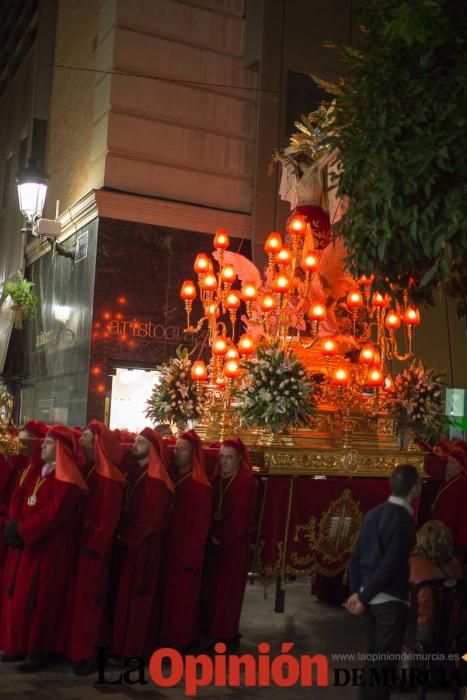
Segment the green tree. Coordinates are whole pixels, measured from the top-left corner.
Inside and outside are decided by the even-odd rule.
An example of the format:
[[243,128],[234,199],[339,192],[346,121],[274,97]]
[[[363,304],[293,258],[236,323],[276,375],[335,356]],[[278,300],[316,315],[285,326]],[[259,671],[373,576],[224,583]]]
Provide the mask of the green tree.
[[456,298],[460,315],[467,315],[467,2],[455,0],[368,0],[361,12],[362,36],[357,49],[342,49],[349,69],[347,78],[329,90],[335,94],[334,124],[328,128],[328,139],[338,149],[342,173],[337,184],[340,195],[349,195],[351,203],[345,218],[338,227],[348,248],[350,268],[355,275],[374,273],[381,289],[391,283],[403,288],[411,283],[412,296],[417,300],[432,302],[434,288],[441,284],[447,293]]

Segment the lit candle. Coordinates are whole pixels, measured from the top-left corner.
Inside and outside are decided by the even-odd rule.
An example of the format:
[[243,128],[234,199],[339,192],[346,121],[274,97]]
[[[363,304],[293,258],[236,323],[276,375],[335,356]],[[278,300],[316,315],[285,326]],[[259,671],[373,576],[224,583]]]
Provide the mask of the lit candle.
[[300,215],[296,215],[289,221],[287,229],[291,235],[304,236],[306,231],[306,225],[307,227],[306,221],[304,217]]
[[237,276],[234,269],[233,265],[227,264],[222,270],[221,274],[221,278],[223,282],[229,284],[233,284],[235,281]]
[[357,290],[353,290],[348,293],[347,300],[347,307],[352,310],[356,310],[360,309],[363,305],[363,298],[361,293]]
[[228,360],[238,360],[240,356],[238,351],[235,345],[230,345],[225,355],[225,359]]
[[277,232],[271,232],[266,240],[264,247],[266,252],[270,255],[274,255],[281,249],[283,244],[281,234]]
[[370,369],[368,374],[367,381],[368,386],[374,388],[383,386],[384,382],[384,378],[382,373],[380,369],[376,367]]
[[269,313],[277,307],[277,300],[273,295],[269,294],[265,294],[265,295],[261,297],[260,304],[261,310],[265,313]]
[[323,356],[327,357],[331,357],[337,354],[337,343],[331,338],[327,338],[323,340],[322,347],[322,352]]
[[257,299],[258,294],[256,286],[251,282],[246,282],[242,289],[242,296],[245,302],[251,302]]
[[285,275],[281,274],[276,276],[273,281],[272,286],[274,292],[279,293],[286,293],[290,290],[291,284],[291,280]]
[[340,387],[346,387],[349,382],[349,374],[348,370],[344,367],[338,367],[334,372],[332,378],[332,382],[335,386]]
[[231,291],[227,296],[225,301],[225,305],[228,310],[237,310],[241,304],[241,300],[237,291]]
[[418,309],[419,308],[408,306],[404,314],[403,320],[406,325],[411,326],[418,326],[420,323],[420,313]]
[[382,294],[378,292],[374,292],[373,296],[372,297],[372,306],[375,308],[382,308],[386,307],[388,303],[388,299],[384,298]]
[[309,315],[312,321],[320,322],[324,320],[326,316],[326,309],[324,305],[320,303],[315,303],[310,307]]
[[208,257],[205,253],[201,253],[196,256],[194,267],[194,271],[198,274],[203,274],[209,271],[210,266],[210,262]]
[[238,343],[238,349],[241,355],[247,356],[253,354],[254,350],[254,344],[252,336],[247,333],[241,336]]
[[318,258],[314,252],[309,252],[303,257],[301,266],[305,272],[315,272],[318,268],[319,264],[318,262]]
[[395,388],[393,380],[391,376],[392,375],[387,375],[384,379],[384,390],[388,393],[393,393],[395,392]]
[[239,364],[237,360],[231,359],[226,362],[224,368],[224,375],[229,379],[237,379],[241,374],[241,370]]
[[217,249],[225,250],[229,248],[230,242],[229,237],[226,231],[222,229],[218,229],[215,235],[214,240],[214,247]]
[[208,374],[207,369],[205,364],[202,360],[198,360],[193,363],[191,370],[191,377],[193,381],[203,382],[208,380]]
[[215,316],[216,318],[219,317],[220,313],[217,302],[211,302],[204,307],[204,315],[208,317],[212,317]]
[[399,314],[392,310],[390,310],[387,314],[385,321],[385,327],[389,330],[396,330],[400,328],[401,324],[401,318]]
[[181,300],[188,301],[188,300],[193,301],[196,297],[196,290],[195,286],[191,280],[185,280],[182,285],[180,293]]
[[202,282],[201,283],[202,287],[208,292],[216,291],[217,287],[217,279],[215,274],[213,273],[209,273],[207,274],[206,274]]
[[216,336],[213,341],[212,346],[212,351],[214,355],[219,356],[223,356],[226,354],[228,347],[227,339],[223,336]]
[[375,352],[374,348],[371,344],[367,343],[362,348],[360,352],[358,361],[360,364],[369,365],[373,364],[375,356]]
[[275,261],[278,265],[282,266],[286,266],[290,264],[292,258],[291,251],[287,247],[283,247],[281,250],[276,253],[275,257]]

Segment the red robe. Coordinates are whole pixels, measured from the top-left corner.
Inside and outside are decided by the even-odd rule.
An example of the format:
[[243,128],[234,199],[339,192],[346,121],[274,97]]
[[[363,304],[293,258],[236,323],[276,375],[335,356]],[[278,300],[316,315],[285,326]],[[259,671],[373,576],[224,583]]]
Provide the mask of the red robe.
[[4,536],[4,527],[5,523],[8,519],[8,511],[12,495],[18,483],[18,479],[23,470],[27,465],[27,457],[20,455],[12,457],[8,459],[0,454],[0,602],[2,593],[4,574],[6,565],[8,550],[8,546]]
[[26,546],[21,551],[10,546],[4,583],[1,646],[6,654],[32,654],[58,652],[64,652],[71,613],[71,602],[72,580],[76,546],[78,505],[81,497],[80,489],[75,485],[57,480],[53,472],[47,475],[41,487],[37,492],[37,503],[32,506],[28,505],[27,500],[41,476],[41,467],[37,466],[29,471],[23,483],[13,495],[8,518],[19,521],[19,531]]
[[183,479],[176,486],[174,506],[166,540],[166,552],[162,602],[162,614],[160,634],[160,646],[184,650],[197,640],[199,629],[199,609],[205,546],[211,522],[212,504],[212,491],[210,487],[193,480],[190,473],[187,478]]
[[153,616],[159,580],[159,568],[161,556],[161,537],[166,525],[172,497],[171,493],[162,480],[147,476],[147,467],[139,468],[129,473],[127,487],[126,504],[118,536],[118,542],[122,547],[118,586],[113,622],[112,649],[117,656],[142,656],[146,653],[154,651],[154,646],[147,648],[148,640],[152,640],[153,632]]
[[464,548],[467,547],[467,477],[462,473],[442,485],[441,486],[432,507],[432,519],[439,520],[445,524],[452,534],[455,546]]
[[77,570],[74,582],[72,622],[68,640],[67,656],[76,662],[88,659],[96,654],[95,648],[100,642],[100,630],[103,618],[107,593],[111,551],[115,532],[121,515],[125,483],[107,478],[96,473],[93,468],[86,481],[90,489],[83,501],[81,517],[81,530],[79,541]]
[[[207,550],[203,602],[203,632],[210,640],[233,640],[237,637],[250,557],[250,549],[251,535],[254,523],[258,483],[252,472],[241,468],[226,489],[229,480],[219,476],[214,483],[214,516],[209,537],[213,537],[221,544],[215,545],[211,543]],[[221,508],[219,508],[221,483],[225,490]],[[216,511],[221,511],[223,516],[222,521],[215,518]]]

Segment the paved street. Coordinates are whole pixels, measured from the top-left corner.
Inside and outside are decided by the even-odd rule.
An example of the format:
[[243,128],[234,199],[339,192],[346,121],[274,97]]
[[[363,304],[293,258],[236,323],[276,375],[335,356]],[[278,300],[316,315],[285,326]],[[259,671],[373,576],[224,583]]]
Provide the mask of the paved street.
[[[332,654],[352,653],[364,650],[364,635],[361,621],[351,617],[343,610],[320,602],[309,594],[309,584],[307,579],[288,583],[286,597],[286,613],[274,614],[274,590],[270,589],[268,598],[264,598],[263,589],[259,584],[248,585],[242,620],[242,640],[240,653],[255,653],[259,642],[266,641],[270,643],[272,657],[279,653],[281,642],[293,641],[295,645],[293,651],[295,655],[321,653],[329,657],[331,665],[338,667],[352,666],[351,661],[343,662],[332,658]],[[169,698],[173,700],[186,697],[181,684],[173,688],[157,690],[151,681],[146,685],[95,685],[96,675],[77,680],[71,673],[69,664],[63,663],[45,672],[26,676],[17,673],[12,665],[5,665],[0,668],[0,698],[15,700],[30,698],[35,700],[72,699],[88,700],[101,698],[107,695],[112,696],[112,700],[125,700],[138,697],[142,694],[152,698]],[[220,698],[226,696],[233,700],[261,698],[274,698],[332,700],[339,698],[353,700],[358,697],[357,689],[344,687],[316,688],[305,688],[298,686],[290,688],[247,688],[233,689],[208,686],[197,691],[200,697]],[[447,692],[433,691],[428,694],[428,700],[438,700],[452,696]],[[109,669],[108,679],[116,679],[118,672]],[[416,694],[404,693],[400,697],[412,700]]]

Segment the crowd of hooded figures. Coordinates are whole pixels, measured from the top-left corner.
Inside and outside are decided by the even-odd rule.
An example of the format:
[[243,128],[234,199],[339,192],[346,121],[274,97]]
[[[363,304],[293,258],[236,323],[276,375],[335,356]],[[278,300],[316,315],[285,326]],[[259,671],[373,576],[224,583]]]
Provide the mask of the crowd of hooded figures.
[[208,471],[202,442],[194,430],[187,431],[176,440],[162,436],[163,431],[145,427],[137,436],[111,430],[95,419],[83,430],[29,420],[19,432],[24,454],[0,459],[0,648],[3,662],[18,663],[17,669],[23,673],[40,671],[59,655],[71,660],[76,675],[87,675],[96,669],[96,647],[107,647],[111,663],[123,666],[125,657],[149,657],[157,648],[168,647],[184,652],[194,648],[210,649],[221,640],[232,650],[238,645],[240,616],[247,577],[258,484],[252,472],[249,454],[239,437],[226,440],[219,446],[217,462]]

